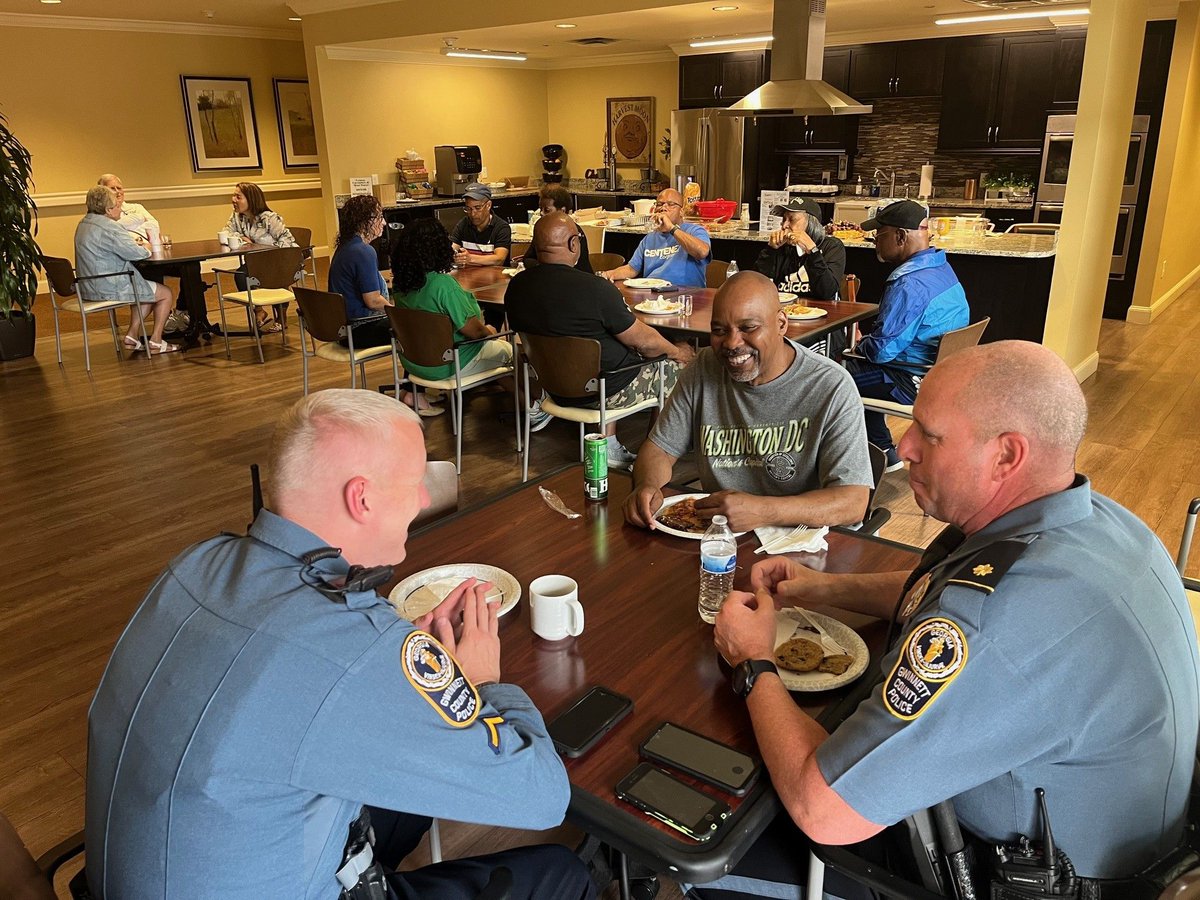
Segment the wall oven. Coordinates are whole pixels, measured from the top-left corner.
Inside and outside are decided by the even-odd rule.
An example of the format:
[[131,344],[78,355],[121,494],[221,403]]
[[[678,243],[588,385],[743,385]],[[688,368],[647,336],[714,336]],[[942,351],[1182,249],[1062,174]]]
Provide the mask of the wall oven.
[[[1132,228],[1135,206],[1122,204],[1119,209],[1113,245],[1110,276],[1120,278],[1125,276],[1129,262],[1129,252],[1133,229]],[[1035,205],[1034,222],[1061,223],[1063,206],[1062,202],[1043,202],[1039,200]]]
[[[1040,201],[1060,203],[1064,200],[1068,173],[1075,135],[1076,115],[1057,115],[1048,117],[1046,134],[1044,140],[1041,171],[1037,196]],[[1148,116],[1134,116],[1127,150],[1121,202],[1127,205],[1136,205],[1143,167],[1150,123]]]

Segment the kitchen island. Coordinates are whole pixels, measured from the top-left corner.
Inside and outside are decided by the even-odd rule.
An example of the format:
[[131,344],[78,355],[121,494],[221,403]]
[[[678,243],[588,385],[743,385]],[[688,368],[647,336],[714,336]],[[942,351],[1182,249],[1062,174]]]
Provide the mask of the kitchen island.
[[[971,308],[971,321],[992,317],[983,341],[1014,339],[1042,342],[1057,240],[1053,235],[999,234],[949,240],[935,238],[934,245],[946,250],[951,265],[963,285]],[[859,301],[879,303],[888,273],[895,267],[876,260],[873,240],[846,241],[847,271],[861,280]],[[713,258],[736,261],[742,270],[752,269],[769,236],[765,231],[735,229],[712,234]],[[606,227],[602,250],[630,257],[645,234],[645,227]]]

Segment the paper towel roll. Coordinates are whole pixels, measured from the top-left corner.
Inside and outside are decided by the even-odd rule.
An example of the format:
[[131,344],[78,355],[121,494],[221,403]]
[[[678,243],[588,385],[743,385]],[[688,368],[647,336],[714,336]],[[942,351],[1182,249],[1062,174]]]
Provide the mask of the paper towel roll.
[[927,199],[931,197],[933,192],[933,174],[934,168],[932,164],[926,164],[921,167],[920,180],[919,197]]

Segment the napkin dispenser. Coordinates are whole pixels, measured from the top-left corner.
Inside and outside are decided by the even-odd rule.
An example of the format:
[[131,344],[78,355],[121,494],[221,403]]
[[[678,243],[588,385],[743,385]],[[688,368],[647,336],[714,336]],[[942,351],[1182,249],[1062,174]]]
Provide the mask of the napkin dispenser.
[[437,145],[434,149],[437,189],[439,196],[462,196],[468,185],[479,180],[479,176],[483,168],[480,150],[477,145]]

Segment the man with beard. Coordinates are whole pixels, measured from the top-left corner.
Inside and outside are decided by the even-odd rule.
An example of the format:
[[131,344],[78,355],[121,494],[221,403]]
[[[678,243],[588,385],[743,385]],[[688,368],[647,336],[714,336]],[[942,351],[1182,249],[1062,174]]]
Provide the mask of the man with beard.
[[695,504],[705,515],[725,515],[733,531],[745,531],[764,525],[828,525],[857,523],[864,517],[872,481],[861,402],[852,380],[841,366],[785,338],[788,322],[779,304],[775,285],[761,273],[743,272],[728,280],[714,298],[709,349],[701,351],[692,365],[683,370],[653,430],[639,452],[634,470],[635,486],[625,504],[625,519],[637,525],[654,529],[654,515],[664,500],[660,489],[670,480],[675,460],[694,449],[703,489],[711,494]]

